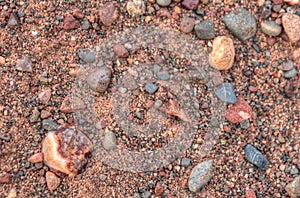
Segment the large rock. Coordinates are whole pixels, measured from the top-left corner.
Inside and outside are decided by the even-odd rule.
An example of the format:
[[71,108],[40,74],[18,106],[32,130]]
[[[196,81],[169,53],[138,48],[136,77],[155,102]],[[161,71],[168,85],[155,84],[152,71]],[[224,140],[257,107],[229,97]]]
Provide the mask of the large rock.
[[294,43],[300,40],[300,16],[293,14],[287,13],[283,15],[282,19],[282,23],[285,31],[288,36],[290,41],[293,43]]
[[269,164],[267,160],[262,154],[262,153],[257,150],[256,148],[249,144],[247,144],[245,148],[245,158],[251,163],[255,165],[259,168],[263,170],[266,170],[268,168],[268,164]]
[[292,182],[287,185],[285,189],[291,198],[299,198],[300,196],[300,176],[299,176],[295,178]]
[[111,75],[112,73],[110,69],[105,67],[101,67],[94,70],[90,73],[87,79],[87,82],[88,84],[93,90],[98,92],[101,93],[105,92],[108,87],[109,84],[111,79]]
[[189,189],[190,191],[195,192],[199,191],[202,188],[211,180],[213,173],[213,161],[209,160],[210,161],[207,161],[200,163],[192,169],[189,179],[188,183]]
[[253,37],[256,34],[257,30],[257,25],[255,17],[249,12],[243,8],[238,8],[237,13],[234,11],[232,11],[228,14],[223,17],[223,21],[230,32],[238,38],[243,41]]
[[234,47],[233,42],[229,37],[223,36],[218,36],[220,37],[216,37],[213,42],[213,49],[211,53],[209,55],[209,62],[211,66],[219,70],[227,70],[231,68],[234,62],[235,55],[235,51]]

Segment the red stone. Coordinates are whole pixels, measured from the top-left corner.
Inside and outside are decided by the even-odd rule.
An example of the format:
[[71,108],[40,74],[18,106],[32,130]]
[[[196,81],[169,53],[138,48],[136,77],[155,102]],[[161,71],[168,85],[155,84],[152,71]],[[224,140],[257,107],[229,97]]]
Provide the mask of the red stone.
[[255,192],[251,189],[250,189],[246,191],[246,198],[256,198],[256,196]]
[[80,22],[73,17],[74,16],[70,14],[66,14],[68,15],[65,15],[63,20],[64,24],[63,29],[67,30],[76,29],[80,27]]
[[235,104],[228,109],[225,115],[226,119],[231,122],[233,123],[237,123],[250,118],[252,114],[252,110],[248,103],[241,97],[238,97],[237,100],[236,104]]
[[105,26],[109,26],[112,25],[117,18],[118,16],[118,11],[116,7],[115,7],[113,3],[105,3],[102,8],[99,10],[99,14],[100,20]]
[[6,184],[10,183],[11,177],[11,175],[9,174],[5,174],[1,176],[0,177],[0,183],[2,183]]
[[129,53],[127,49],[122,45],[120,44],[116,44],[114,47],[114,51],[117,55],[117,56],[121,58],[125,58],[128,57]]
[[38,163],[43,161],[43,154],[41,153],[37,153],[33,155],[28,159],[28,162],[34,163]]

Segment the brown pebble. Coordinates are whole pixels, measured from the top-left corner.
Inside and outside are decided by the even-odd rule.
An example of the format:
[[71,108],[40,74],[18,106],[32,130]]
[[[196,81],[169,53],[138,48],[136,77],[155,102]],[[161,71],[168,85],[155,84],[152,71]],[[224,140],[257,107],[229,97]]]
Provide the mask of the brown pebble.
[[122,45],[120,44],[116,44],[113,49],[114,49],[115,54],[119,57],[121,58],[125,58],[128,57],[129,53],[127,49]]
[[105,26],[109,26],[112,25],[117,18],[118,16],[118,11],[116,7],[115,7],[113,3],[106,3],[100,8],[99,12],[99,16],[100,20]]
[[60,179],[53,173],[48,171],[47,173],[46,171],[46,180],[47,186],[51,193],[53,193],[57,188],[60,184]]
[[183,18],[180,24],[180,28],[182,32],[186,33],[190,33],[193,29],[195,24],[195,20],[193,18],[187,17],[186,16],[184,17]]
[[47,118],[51,116],[51,113],[49,111],[43,110],[42,109],[40,116],[43,120],[44,119]]
[[199,2],[199,0],[183,0],[182,5],[183,7],[190,10],[194,10],[197,9]]
[[298,60],[299,62],[300,56],[300,48],[298,48],[294,50],[293,53],[293,60],[296,60],[294,61]]
[[11,175],[7,173],[8,174],[5,174],[1,176],[0,177],[0,183],[6,184],[10,183],[11,179]]
[[0,56],[0,65],[4,65],[5,63],[6,62],[4,57]]
[[43,161],[43,154],[41,153],[37,153],[35,154],[30,157],[29,156],[28,162],[34,163],[38,163]]
[[51,97],[51,89],[49,88],[41,92],[38,96],[39,101],[44,104],[47,104],[49,101]]
[[295,14],[285,13],[282,18],[282,23],[285,31],[288,36],[290,41],[293,43],[298,42],[296,41],[300,40],[300,16],[299,16]]
[[64,24],[63,29],[68,30],[76,29],[80,27],[80,22],[74,18],[74,16],[70,14],[66,14],[68,15],[65,15],[63,20]]
[[233,123],[237,123],[250,118],[252,114],[252,110],[248,103],[241,97],[239,97],[238,96],[237,101],[234,105],[229,108],[228,109],[225,115],[226,119],[231,122]]
[[79,19],[83,19],[85,15],[84,15],[82,11],[78,9],[75,9],[73,12],[74,17],[78,18]]
[[273,46],[276,42],[276,39],[272,37],[268,37],[267,39],[267,43],[269,46]]

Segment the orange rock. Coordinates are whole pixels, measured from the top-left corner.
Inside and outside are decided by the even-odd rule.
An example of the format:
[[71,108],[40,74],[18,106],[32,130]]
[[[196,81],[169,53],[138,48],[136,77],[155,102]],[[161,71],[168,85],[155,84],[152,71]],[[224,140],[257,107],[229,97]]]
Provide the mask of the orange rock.
[[43,161],[43,153],[37,153],[33,155],[28,159],[28,162],[34,163],[38,163]]
[[47,173],[46,171],[46,180],[47,186],[51,193],[53,193],[53,191],[55,191],[60,184],[60,179],[53,173],[48,171]]
[[233,123],[237,123],[250,118],[252,114],[252,110],[248,103],[241,97],[238,97],[237,100],[236,104],[235,104],[227,110],[225,116],[227,120]]
[[219,70],[227,70],[231,68],[234,62],[235,52],[233,42],[229,37],[223,36],[218,36],[220,37],[216,37],[213,42],[213,49],[211,53],[209,55],[209,62],[211,66]]

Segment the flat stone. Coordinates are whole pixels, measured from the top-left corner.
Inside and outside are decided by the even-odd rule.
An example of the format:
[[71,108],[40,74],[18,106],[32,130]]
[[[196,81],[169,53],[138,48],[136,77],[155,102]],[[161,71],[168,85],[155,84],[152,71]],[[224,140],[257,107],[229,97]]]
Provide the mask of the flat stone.
[[236,97],[234,92],[233,89],[232,85],[229,83],[222,83],[220,86],[219,85],[215,91],[215,93],[219,99],[225,102],[234,104],[235,102],[236,104]]
[[209,160],[209,161],[202,162],[200,163],[192,169],[188,182],[189,190],[193,192],[197,192],[207,184],[211,179],[213,175],[213,161]]
[[84,103],[80,98],[76,97],[71,97],[71,95],[67,95],[69,96],[66,96],[61,105],[60,110],[61,111],[65,113],[70,113],[75,112],[79,110],[81,110],[85,108],[85,104]]
[[234,11],[232,11],[228,14],[223,17],[223,21],[230,32],[238,38],[243,41],[248,39],[254,37],[257,31],[257,26],[255,17],[249,12],[242,8],[238,8],[237,13]]
[[288,36],[290,41],[293,43],[295,43],[300,40],[300,16],[294,14],[286,13],[282,16],[282,23],[285,31]]
[[256,148],[249,144],[247,144],[245,148],[245,158],[251,163],[255,165],[259,168],[263,170],[266,170],[268,168],[268,164],[269,164],[267,160],[262,154],[261,152],[256,149]]
[[37,153],[28,158],[28,162],[32,163],[36,163],[43,162],[43,153]]
[[44,119],[42,122],[42,125],[45,130],[52,131],[57,130],[59,126],[58,125],[57,123],[53,121],[48,119]]
[[194,29],[195,29],[196,34],[199,39],[210,40],[208,39],[213,39],[215,37],[214,24],[212,20],[205,20],[207,21],[203,21],[199,24],[195,25]]
[[160,71],[156,73],[156,76],[161,80],[165,80],[165,81],[170,79],[170,74],[168,72],[164,71]]
[[300,176],[299,176],[295,178],[292,182],[287,185],[285,189],[291,198],[299,198],[300,196]]
[[102,144],[104,148],[105,149],[109,151],[110,150],[112,150],[116,148],[117,146],[116,140],[116,136],[115,136],[114,132],[110,131],[106,133]]
[[264,33],[270,36],[278,36],[282,31],[282,27],[274,22],[275,21],[262,21],[261,24],[261,28]]

